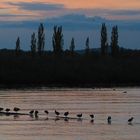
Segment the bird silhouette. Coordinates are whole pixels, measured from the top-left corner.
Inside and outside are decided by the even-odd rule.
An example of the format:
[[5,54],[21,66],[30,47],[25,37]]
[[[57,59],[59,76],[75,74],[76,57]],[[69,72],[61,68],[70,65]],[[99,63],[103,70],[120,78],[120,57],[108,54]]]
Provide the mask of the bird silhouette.
[[82,117],[82,112],[81,114],[77,114],[77,117],[80,118]]
[[18,112],[20,109],[21,108],[14,107],[13,111]]
[[1,106],[0,108],[0,112],[4,110]]
[[28,113],[31,115],[33,115],[34,111],[35,110],[32,110]]
[[58,116],[61,114],[59,112],[55,110],[55,114]]
[[43,111],[48,115],[49,114],[48,110]]
[[128,123],[132,123],[132,122],[134,118],[135,117],[132,117],[128,119]]
[[69,114],[69,112],[65,112],[64,115],[66,118]]
[[36,109],[35,111],[35,118],[38,118],[38,113],[39,113]]
[[107,120],[109,125],[110,123],[111,125],[111,116],[108,116]]
[[10,110],[11,109],[7,108],[4,110],[8,113]]
[[94,119],[94,115],[92,114],[90,115],[91,119]]

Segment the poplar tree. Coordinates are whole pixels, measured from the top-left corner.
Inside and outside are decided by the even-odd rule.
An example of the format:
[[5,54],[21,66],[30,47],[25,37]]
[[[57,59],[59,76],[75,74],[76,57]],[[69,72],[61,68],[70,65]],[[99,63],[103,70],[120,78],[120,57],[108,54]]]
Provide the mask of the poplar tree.
[[101,33],[101,55],[103,56],[107,55],[108,51],[108,47],[107,36],[107,29],[105,23],[102,24]]
[[111,55],[113,56],[117,56],[119,52],[118,38],[118,28],[119,27],[115,26],[112,28],[111,37],[111,46],[110,44],[111,48]]
[[70,46],[70,51],[73,56],[74,53],[75,46],[75,42],[74,38],[72,38]]
[[33,56],[36,52],[36,39],[35,34],[34,32],[31,36],[31,44],[30,48],[31,46],[31,52]]
[[63,50],[64,40],[63,39],[62,26],[59,27],[55,26],[54,27],[54,31],[52,39],[53,49],[54,54],[58,55],[62,54]]
[[20,38],[18,37],[16,41],[16,48],[15,49],[16,55],[19,55],[20,51]]
[[85,52],[87,54],[89,54],[90,50],[89,45],[89,37],[87,37],[85,44],[86,47]]
[[40,56],[42,53],[43,53],[45,44],[45,36],[44,29],[44,25],[41,23],[38,29],[38,52]]

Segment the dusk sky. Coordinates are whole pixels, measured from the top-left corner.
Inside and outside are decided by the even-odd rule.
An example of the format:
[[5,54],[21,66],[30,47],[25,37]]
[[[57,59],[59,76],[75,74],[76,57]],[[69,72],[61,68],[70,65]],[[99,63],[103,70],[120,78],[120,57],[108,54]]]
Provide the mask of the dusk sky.
[[113,19],[140,19],[140,0],[76,0],[27,0],[1,0],[0,3],[0,19],[3,20],[25,20],[43,18],[49,17],[58,16],[71,13],[75,13],[84,14],[88,16],[100,16]]
[[[64,32],[65,48],[68,48],[71,39],[73,36],[76,40],[77,45],[77,49],[83,48],[85,42],[80,42],[88,36],[90,37],[91,46],[96,48],[100,47],[100,28],[102,23],[105,22],[107,23],[109,35],[111,31],[111,27],[118,24],[119,29],[120,45],[127,48],[136,48],[140,49],[139,43],[140,29],[140,0],[0,0],[0,41],[2,45],[1,48],[15,48],[15,41],[18,35],[20,36],[23,49],[27,49],[30,45],[30,36],[33,31],[37,33],[37,29],[40,22],[44,23],[46,31],[46,48],[51,48],[52,44],[51,45],[52,31],[54,25],[62,25],[64,28]],[[110,35],[108,39],[110,41]],[[7,38],[9,39],[7,42]]]

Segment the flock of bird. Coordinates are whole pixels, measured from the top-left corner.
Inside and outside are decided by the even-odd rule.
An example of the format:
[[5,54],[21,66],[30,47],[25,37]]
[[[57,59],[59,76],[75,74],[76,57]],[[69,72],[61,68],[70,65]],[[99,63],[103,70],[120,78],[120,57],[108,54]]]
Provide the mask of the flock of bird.
[[[39,112],[38,110],[31,110],[29,113],[30,116],[35,116],[37,119]],[[5,109],[0,107],[0,111],[2,114],[2,111],[6,111],[4,112],[8,114],[9,112],[10,114],[10,110],[11,109],[7,108],[4,110]],[[63,116],[64,114],[63,118],[68,119],[69,119],[68,114],[69,116],[69,112],[64,112]],[[108,116],[107,119],[108,124],[111,124],[112,119],[111,116]],[[60,112],[59,112],[55,110],[55,112],[54,112],[57,118],[58,117],[59,119],[60,115]],[[91,122],[94,122],[94,114],[90,114],[89,117],[91,118]],[[15,107],[14,106],[13,112],[14,110],[16,114],[20,109],[21,108]],[[130,123],[131,124],[134,118],[135,117],[132,117],[128,119],[128,123]],[[82,119],[82,113],[76,115],[78,119]],[[50,113],[48,112],[50,111],[46,110],[43,112],[48,115]]]
[[[20,108],[16,107],[14,107],[13,111],[17,112],[21,109]],[[11,110],[9,108],[6,108],[5,110],[7,113]],[[0,112],[3,111],[4,111],[4,108],[0,107]]]

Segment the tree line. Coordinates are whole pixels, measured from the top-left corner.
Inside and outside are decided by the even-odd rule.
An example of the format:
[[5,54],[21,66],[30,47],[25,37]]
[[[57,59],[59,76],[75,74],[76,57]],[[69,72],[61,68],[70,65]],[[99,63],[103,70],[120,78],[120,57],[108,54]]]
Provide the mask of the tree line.
[[44,25],[41,23],[38,28],[37,35],[34,31],[31,35],[30,47],[30,51],[22,51],[20,37],[17,38],[16,42],[16,46],[15,50],[0,50],[0,86],[4,85],[9,87],[13,85],[17,88],[20,85],[30,86],[50,86],[57,87],[55,86],[82,87],[107,86],[118,85],[118,86],[125,85],[140,85],[140,50],[130,50],[119,47],[119,42],[118,27],[113,25],[112,29],[111,34],[111,39],[109,39],[106,23],[101,24],[100,37],[100,50],[93,50],[90,46],[90,41],[89,37],[85,38],[85,46],[84,51],[81,52],[76,50],[75,40],[72,36],[68,51],[64,49],[64,39],[63,30],[62,26],[54,26],[53,30],[52,41],[52,51],[46,51],[45,46],[45,35]]
[[[118,27],[117,25],[112,27],[111,37],[111,41],[109,44],[108,39],[108,37],[107,28],[105,23],[102,23],[100,34],[101,45],[100,50],[101,50],[100,52],[101,56],[106,56],[110,55],[114,57],[119,55],[119,46],[118,41],[119,37],[118,32]],[[45,34],[43,22],[42,24],[41,22],[38,28],[38,32],[37,37],[34,31],[31,36],[30,48],[31,52],[31,53],[34,57],[35,54],[38,54],[39,56],[43,55],[43,54],[45,50]],[[58,55],[62,55],[64,51],[63,46],[64,48],[64,39],[63,30],[62,26],[54,26],[53,31],[52,41],[53,49],[53,54]],[[66,50],[72,55],[76,54],[75,53],[76,48],[75,43],[75,39],[72,37],[69,48],[69,50]],[[89,37],[87,37],[85,43],[85,54],[87,54],[87,55],[91,53],[91,49],[89,43],[90,42]],[[20,43],[20,37],[18,37],[16,43],[16,47],[15,49],[16,55],[20,55],[21,48]]]

